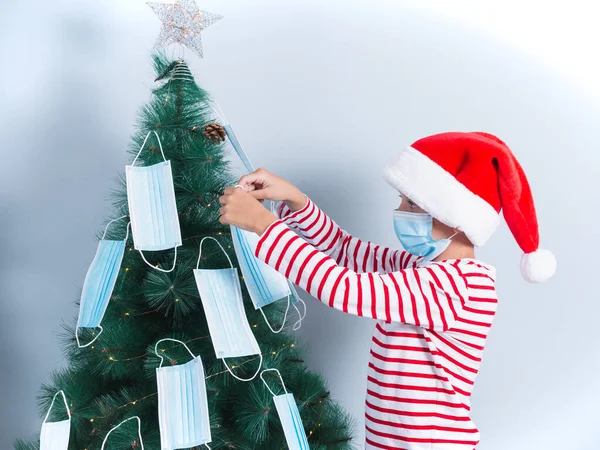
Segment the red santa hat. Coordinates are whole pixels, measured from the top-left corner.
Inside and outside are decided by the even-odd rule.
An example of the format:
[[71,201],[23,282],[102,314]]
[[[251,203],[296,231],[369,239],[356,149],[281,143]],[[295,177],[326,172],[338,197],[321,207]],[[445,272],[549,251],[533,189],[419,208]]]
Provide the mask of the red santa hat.
[[538,224],[532,194],[524,171],[507,145],[493,134],[480,132],[445,132],[420,139],[398,153],[384,171],[385,180],[438,220],[449,226],[463,231],[475,246],[481,246],[490,238],[499,224],[501,210],[513,236],[524,253],[521,263],[521,271],[524,278],[530,282],[542,282],[552,277],[556,270],[556,259],[550,251],[539,248]]

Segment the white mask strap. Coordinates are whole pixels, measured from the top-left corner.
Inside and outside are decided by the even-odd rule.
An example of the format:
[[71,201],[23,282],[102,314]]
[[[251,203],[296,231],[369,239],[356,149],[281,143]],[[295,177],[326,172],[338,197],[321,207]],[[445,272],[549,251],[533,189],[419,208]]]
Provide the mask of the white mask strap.
[[216,101],[213,100],[210,105],[211,108],[217,117],[217,119],[221,121],[224,124],[229,125],[229,123],[226,118],[222,110]]
[[282,378],[280,373],[279,370],[273,368],[271,369],[266,369],[262,371],[260,375],[261,379],[267,388],[272,394],[274,397],[277,396],[271,389],[265,380],[263,376],[265,372],[271,371],[275,371],[278,375],[285,392],[287,394],[288,392]]
[[76,340],[79,348],[85,348],[91,345],[92,344],[99,338],[103,331],[103,327],[101,326],[96,327],[100,329],[100,333],[98,333],[96,337],[86,345],[81,345],[79,339],[78,330],[78,326],[76,329]]
[[283,322],[280,329],[276,331],[271,326],[264,312],[262,307],[260,308],[259,309],[263,317],[269,328],[273,333],[277,334],[281,332],[285,326],[286,321],[290,306],[291,301],[290,300],[291,294],[289,294],[287,300],[287,306],[284,317]]
[[54,404],[55,400],[59,393],[60,394],[61,394],[65,405],[66,411],[68,415],[69,420],[71,419],[71,415],[65,395],[63,390],[59,390],[61,391],[56,392],[52,400],[49,408],[45,417],[42,423],[46,423],[47,420]]
[[138,251],[142,257],[142,258],[147,265],[156,270],[166,273],[172,272],[176,266],[177,256],[177,247],[175,247],[174,259],[172,268],[168,270],[159,268],[159,267],[154,266],[146,260],[146,259],[142,251],[143,250],[138,250]]
[[307,310],[306,304],[302,299],[298,297],[299,302],[303,305],[304,313],[302,314],[298,308],[294,303],[293,306],[296,310],[298,313],[299,317],[298,321],[296,321],[292,328],[293,331],[297,331],[301,326],[302,322],[306,316]]
[[260,360],[259,362],[259,366],[256,372],[252,377],[247,379],[241,378],[237,376],[233,373],[231,369],[226,362],[224,358],[222,360],[227,369],[233,377],[240,381],[241,381],[245,382],[254,380],[259,373],[262,366],[263,361],[263,357],[261,353],[259,353]]
[[196,357],[185,343],[179,340],[171,338],[166,338],[159,340],[155,345],[155,353],[161,360],[160,366],[158,367],[162,367],[164,360],[163,356],[161,356],[158,352],[158,344],[164,341],[168,341],[177,342],[181,344],[185,347],[192,357],[192,358],[196,358]]
[[136,419],[138,423],[138,434],[140,442],[141,448],[141,450],[144,450],[144,446],[142,437],[141,432],[141,421],[139,417],[138,416],[134,416],[124,420],[119,424],[110,430],[105,437],[102,443],[101,450],[104,450],[104,447],[107,440],[110,434],[117,429],[126,422],[131,420]]
[[[128,215],[126,215],[112,220],[107,223],[109,224],[107,224],[103,235],[101,239],[104,240],[106,236],[109,226],[114,222],[128,217]],[[126,242],[129,236],[129,227],[131,222],[130,221],[127,225],[127,234],[125,240]]]
[[148,133],[140,149],[132,163],[131,166],[134,166],[137,159],[144,148],[145,145],[151,133],[155,134],[158,141],[161,153],[165,162],[166,162],[166,159],[163,150],[161,141],[158,134],[157,135],[156,131],[153,130],[149,132]]
[[127,241],[129,237],[130,228],[131,224],[131,221],[129,221],[127,225],[127,227],[126,236],[124,241],[127,242]]
[[233,265],[231,260],[229,256],[217,239],[214,239],[216,238],[210,236],[206,236],[201,240],[200,245],[199,251],[199,255],[196,268],[197,270],[199,267],[199,263],[201,258],[202,252],[202,247],[204,240],[209,239],[213,239],[219,246],[222,249],[226,256],[230,264],[231,268],[233,268]]

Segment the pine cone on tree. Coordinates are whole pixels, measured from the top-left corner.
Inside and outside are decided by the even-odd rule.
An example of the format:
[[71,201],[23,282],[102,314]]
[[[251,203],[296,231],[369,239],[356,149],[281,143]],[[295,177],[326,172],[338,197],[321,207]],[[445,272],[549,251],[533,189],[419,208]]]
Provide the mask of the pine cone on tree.
[[202,133],[207,139],[213,142],[224,142],[226,137],[226,132],[223,126],[217,123],[208,123],[205,127]]

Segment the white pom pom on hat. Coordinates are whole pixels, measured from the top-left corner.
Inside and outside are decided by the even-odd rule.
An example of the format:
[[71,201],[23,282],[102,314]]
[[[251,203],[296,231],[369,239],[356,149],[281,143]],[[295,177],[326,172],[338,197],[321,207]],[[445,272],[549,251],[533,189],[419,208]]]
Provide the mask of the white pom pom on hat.
[[551,278],[556,273],[557,263],[555,256],[551,251],[544,249],[539,249],[533,252],[523,255],[521,261],[521,274],[526,280],[532,283],[538,283],[543,282]]
[[385,180],[433,216],[448,226],[462,230],[475,246],[482,246],[495,231],[500,221],[501,211],[514,238],[524,254],[521,260],[521,273],[526,280],[533,283],[544,282],[554,275],[557,266],[556,259],[550,251],[539,248],[539,235],[537,218],[530,186],[523,170],[508,146],[494,135],[482,132],[445,132],[421,138],[406,148],[401,150],[385,168],[383,174]]

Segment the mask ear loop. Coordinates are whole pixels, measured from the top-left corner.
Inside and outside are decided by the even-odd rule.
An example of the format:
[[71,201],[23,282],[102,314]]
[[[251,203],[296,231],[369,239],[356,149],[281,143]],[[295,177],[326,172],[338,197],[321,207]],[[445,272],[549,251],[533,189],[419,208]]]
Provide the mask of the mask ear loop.
[[164,338],[160,340],[155,344],[155,353],[161,360],[161,362],[159,368],[163,366],[164,360],[163,356],[161,356],[158,352],[158,344],[164,341],[168,341],[177,342],[183,345],[194,359],[196,358],[196,357],[185,343],[179,340],[171,338]]
[[293,306],[296,310],[298,312],[299,318],[294,324],[292,328],[293,331],[296,331],[301,328],[302,322],[306,316],[307,310],[306,304],[302,299],[298,297],[299,302],[303,305],[304,313],[302,314],[298,308],[294,303]]
[[130,230],[131,226],[131,221],[129,221],[127,225],[126,236],[124,240],[125,244],[126,243],[129,237]]
[[288,394],[285,384],[281,375],[278,369],[272,368],[270,369],[266,369],[261,372],[260,377],[264,384],[274,397],[278,396],[273,391],[265,380],[263,376],[265,372],[273,371],[277,373],[279,377],[284,390],[285,394]]
[[172,272],[175,268],[176,267],[177,255],[177,247],[175,247],[175,251],[173,264],[172,268],[168,270],[159,268],[159,267],[154,266],[146,260],[146,259],[142,251],[143,250],[138,250],[142,258],[146,264],[155,270],[166,273]]
[[164,162],[167,162],[163,149],[161,141],[159,135],[155,132],[157,131],[151,130],[153,131],[148,132],[139,151],[130,166],[134,166],[139,156],[144,148],[147,141],[151,133],[154,133],[158,141],[160,150],[163,158]]
[[224,358],[222,358],[222,361],[226,368],[233,377],[240,381],[246,382],[254,380],[259,373],[262,366],[263,360],[263,358],[262,353],[259,353],[259,359],[260,357],[259,365],[255,374],[250,378],[245,379],[240,377],[239,377],[233,373],[231,369],[226,362]]
[[291,302],[290,300],[291,294],[288,294],[287,299],[287,307],[284,315],[283,322],[279,330],[274,330],[268,320],[264,312],[262,307],[260,308],[259,309],[265,321],[269,328],[274,334],[278,334],[284,329],[287,319],[288,314],[290,307]]
[[290,290],[292,293],[293,297],[297,299],[297,301],[303,305],[304,313],[302,314],[299,310],[295,303],[292,304],[298,313],[299,317],[298,321],[295,322],[292,328],[293,331],[297,331],[301,326],[302,322],[306,316],[307,311],[307,307],[305,302],[300,298],[293,284],[290,280],[287,279]]
[[71,415],[66,398],[66,397],[63,390],[60,390],[54,394],[52,401],[45,417],[42,423],[46,423],[53,406],[56,398],[59,394],[61,394],[63,399],[68,417],[69,420],[71,420]]
[[75,335],[77,343],[79,348],[86,348],[90,346],[92,344],[99,338],[103,331],[103,327],[99,325],[97,328],[99,328],[100,332],[95,336],[93,340],[92,340],[88,343],[84,345],[81,345],[79,338],[78,331],[78,326],[76,329],[76,333]]
[[225,254],[228,260],[231,267],[231,268],[235,268],[234,267],[230,258],[228,254],[217,239],[211,236],[206,236],[201,240],[199,250],[199,256],[197,262],[196,269],[199,269],[199,263],[201,258],[202,252],[202,247],[204,240],[209,239],[211,239],[215,241],[219,246]]
[[[145,139],[139,151],[133,161],[131,165],[133,167],[139,156],[144,148],[147,141],[151,133],[154,133],[158,141],[161,154],[163,158],[164,162],[167,162],[159,135],[153,130],[147,134]],[[143,250],[138,250],[142,258],[147,265],[154,269],[164,273],[168,273],[173,271],[176,267],[177,255],[177,247],[175,247],[175,251],[174,260],[172,268],[168,270],[159,268],[154,266],[147,261],[142,251]]]
[[138,435],[140,440],[141,450],[144,450],[144,446],[142,437],[141,432],[141,421],[139,417],[138,416],[134,416],[124,420],[116,426],[111,429],[106,435],[103,441],[101,446],[101,450],[104,450],[105,445],[108,438],[111,433],[120,427],[125,423],[131,420],[136,419],[137,419],[138,425]]
[[[114,222],[128,217],[128,215],[125,215],[118,218],[112,220],[107,223],[109,224],[106,225],[104,233],[101,239],[102,240],[104,240],[106,236],[109,226]],[[127,225],[127,234],[125,240],[126,242],[129,236],[129,226],[131,222],[130,221]]]

